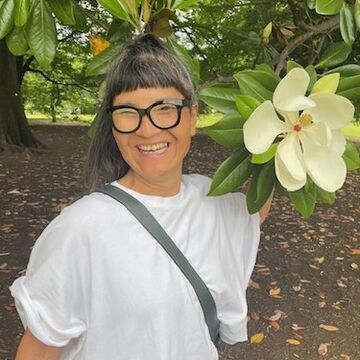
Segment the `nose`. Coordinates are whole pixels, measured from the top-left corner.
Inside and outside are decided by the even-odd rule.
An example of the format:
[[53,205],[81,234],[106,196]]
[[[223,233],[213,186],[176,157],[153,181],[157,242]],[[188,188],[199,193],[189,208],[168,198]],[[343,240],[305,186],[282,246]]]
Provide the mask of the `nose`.
[[136,132],[137,135],[143,137],[151,137],[157,134],[162,131],[162,130],[154,126],[151,121],[148,115],[146,114],[144,114],[141,119],[141,123],[139,128]]

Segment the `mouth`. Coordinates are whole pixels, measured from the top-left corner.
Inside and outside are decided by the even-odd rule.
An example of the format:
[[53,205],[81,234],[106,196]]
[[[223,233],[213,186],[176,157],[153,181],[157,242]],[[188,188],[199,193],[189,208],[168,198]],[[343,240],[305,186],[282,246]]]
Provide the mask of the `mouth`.
[[140,153],[145,154],[161,154],[165,152],[168,148],[170,144],[167,142],[160,142],[162,143],[150,144],[144,144],[138,145],[136,146]]

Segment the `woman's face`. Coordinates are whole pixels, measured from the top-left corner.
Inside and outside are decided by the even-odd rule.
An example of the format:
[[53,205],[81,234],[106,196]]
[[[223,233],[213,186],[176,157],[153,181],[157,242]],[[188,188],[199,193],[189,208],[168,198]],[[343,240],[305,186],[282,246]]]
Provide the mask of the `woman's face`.
[[[180,186],[183,160],[189,150],[191,142],[191,137],[195,134],[197,113],[197,103],[191,109],[184,107],[181,112],[181,119],[179,123],[176,127],[164,130],[156,127],[152,124],[146,115],[143,116],[140,128],[133,133],[125,134],[117,132],[113,128],[112,132],[118,147],[124,159],[130,167],[129,173],[125,176],[134,190],[141,190],[146,184],[151,187],[153,185],[166,186]],[[184,99],[184,97],[179,91],[174,88],[140,88],[136,90],[121,93],[114,98],[113,105],[127,105],[143,109],[148,107],[154,103],[166,99]]]

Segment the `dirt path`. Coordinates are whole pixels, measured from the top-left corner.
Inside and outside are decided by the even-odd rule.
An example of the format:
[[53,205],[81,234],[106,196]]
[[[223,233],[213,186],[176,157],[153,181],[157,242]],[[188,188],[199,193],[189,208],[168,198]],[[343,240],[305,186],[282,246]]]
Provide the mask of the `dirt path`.
[[[359,218],[360,210],[359,187],[360,171],[349,175],[345,186],[339,193],[335,206],[318,206],[316,215],[309,220],[302,220],[292,207],[286,196],[277,194],[271,215],[263,227],[257,263],[248,292],[250,306],[248,327],[250,336],[261,333],[266,337],[257,345],[244,343],[233,346],[221,345],[221,360],[239,359],[254,360],[320,359],[318,348],[320,344],[328,344],[326,360],[360,360],[360,266],[359,245],[360,231]],[[0,154],[0,197],[1,201],[0,224],[0,360],[11,360],[22,331],[8,287],[24,271],[32,245],[46,224],[57,215],[62,207],[81,194],[83,161],[88,141],[85,127],[45,126],[35,126],[35,132],[39,139],[49,145],[49,152],[45,154]],[[228,154],[206,137],[196,136],[192,150],[186,163],[186,172],[197,172],[211,176],[217,167]],[[336,328],[321,328],[320,324],[336,327],[338,331],[327,331]],[[290,339],[297,340],[299,344],[294,346],[286,342]],[[275,296],[269,296],[271,288]]]

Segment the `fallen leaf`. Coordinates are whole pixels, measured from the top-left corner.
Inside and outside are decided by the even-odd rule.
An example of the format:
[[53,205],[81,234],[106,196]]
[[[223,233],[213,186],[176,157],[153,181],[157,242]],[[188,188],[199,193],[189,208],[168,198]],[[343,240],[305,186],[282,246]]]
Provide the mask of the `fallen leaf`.
[[260,320],[260,315],[256,312],[251,312],[250,316],[252,320],[256,321]]
[[343,360],[351,360],[350,356],[346,354],[342,354],[340,355]]
[[250,338],[250,343],[253,344],[258,344],[262,342],[265,337],[266,336],[262,333],[258,333],[254,335]]
[[304,328],[306,327],[301,327],[296,324],[292,324],[291,328],[295,331],[302,330],[306,329]]
[[277,312],[277,313],[271,316],[268,320],[271,321],[277,321],[281,319],[282,315],[280,312]]
[[260,289],[260,287],[259,283],[256,282],[251,279],[250,280],[248,286],[250,288],[256,289]]
[[314,260],[320,264],[322,264],[324,262],[325,258],[324,256],[320,257],[315,257]]
[[319,302],[318,306],[320,307],[318,308],[324,308],[326,306],[326,302],[324,301],[320,302]]
[[339,330],[339,328],[335,326],[331,325],[326,325],[323,324],[319,325],[320,328],[330,332],[334,332]]
[[360,255],[360,249],[351,249],[352,256],[353,255]]
[[328,346],[330,346],[330,343],[323,343],[319,345],[318,350],[318,354],[321,356],[326,356],[328,352]]
[[359,268],[357,264],[356,263],[352,263],[351,266],[351,268],[357,270]]
[[300,345],[301,343],[301,342],[295,339],[287,339],[286,342],[291,345]]
[[274,321],[270,321],[269,323],[271,327],[272,328],[276,331],[280,329],[280,326],[278,322]]
[[269,294],[272,297],[280,295],[281,291],[282,290],[278,287],[276,288],[274,288],[270,289]]

